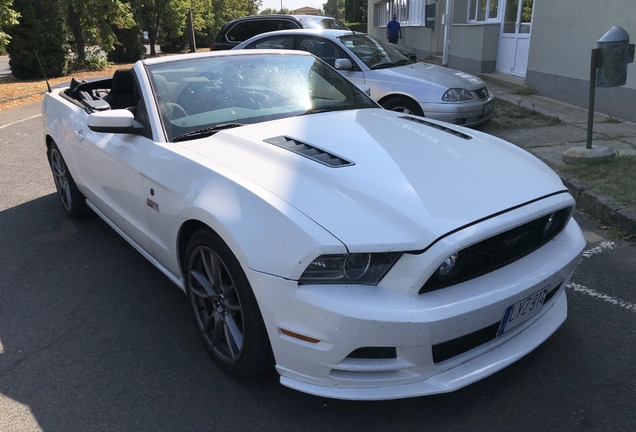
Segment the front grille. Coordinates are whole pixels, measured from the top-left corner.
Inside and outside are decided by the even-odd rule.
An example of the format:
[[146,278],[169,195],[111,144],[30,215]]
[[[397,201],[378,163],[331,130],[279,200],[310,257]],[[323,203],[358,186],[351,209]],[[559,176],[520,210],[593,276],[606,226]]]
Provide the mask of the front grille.
[[[499,329],[500,321],[489,326],[468,334],[439,344],[433,345],[432,350],[433,359],[434,363],[439,363],[457,356],[489,342],[495,339]],[[559,284],[546,295],[544,302],[544,308],[554,296],[560,290],[561,284]]]
[[488,98],[489,94],[487,87],[484,87],[480,89],[475,91],[475,92],[479,98],[483,99]]
[[342,167],[355,165],[354,163],[321,149],[290,137],[283,136],[279,136],[263,140],[266,142],[288,150],[305,157],[325,165],[332,167]]
[[[432,291],[467,281],[496,270],[522,258],[544,245],[562,231],[569,219],[572,209],[568,207],[534,220],[505,232],[499,234],[468,247],[458,252],[454,269],[444,277],[440,276],[437,271],[420,289],[419,294]],[[551,217],[553,222],[549,230],[545,230]]]

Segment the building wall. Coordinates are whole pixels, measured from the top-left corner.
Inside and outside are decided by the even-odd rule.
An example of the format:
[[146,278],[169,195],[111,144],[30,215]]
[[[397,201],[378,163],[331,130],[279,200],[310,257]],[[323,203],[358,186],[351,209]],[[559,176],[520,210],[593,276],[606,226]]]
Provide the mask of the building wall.
[[[445,0],[440,0],[437,4],[435,29],[426,28],[423,26],[416,26],[402,25],[402,34],[403,38],[399,41],[399,45],[409,48],[416,53],[418,59],[423,60],[430,56],[441,55],[443,32],[441,24],[441,16],[445,4]],[[386,41],[386,23],[378,26],[373,25],[375,21],[374,12],[374,6],[378,0],[368,0],[368,28],[367,33],[383,41]]]
[[[535,88],[540,95],[587,108],[589,95],[589,81],[591,49],[596,47],[596,43],[614,24],[624,28],[631,36],[631,43],[636,43],[636,0],[535,0],[526,82],[528,86]],[[455,0],[449,50],[449,67],[475,74],[496,71],[500,24],[466,24],[466,14],[467,0]],[[596,88],[596,110],[624,120],[636,121],[636,62],[628,66],[627,85],[615,88]],[[441,23],[441,17],[445,10],[446,0],[438,0],[437,5],[435,30],[417,26],[404,26],[400,45],[406,46],[416,52],[420,60],[432,55],[441,55],[443,51],[444,28]],[[374,27],[373,6],[378,1],[368,0],[369,22],[369,33],[385,41],[385,25]],[[500,0],[502,8],[505,0]]]
[[[597,46],[597,40],[615,25],[622,27],[630,34],[631,43],[636,42],[636,0],[613,0],[609,1],[587,0],[561,0],[557,1],[535,0],[526,84],[536,89],[539,95],[549,97],[586,108],[588,105],[591,50]],[[621,87],[611,88],[596,88],[595,110],[626,120],[636,121],[636,62],[628,65],[627,85]]]
[[452,68],[461,70],[475,75],[486,72],[495,72],[496,66],[500,23],[489,23],[487,24],[453,24],[451,31],[448,66]]

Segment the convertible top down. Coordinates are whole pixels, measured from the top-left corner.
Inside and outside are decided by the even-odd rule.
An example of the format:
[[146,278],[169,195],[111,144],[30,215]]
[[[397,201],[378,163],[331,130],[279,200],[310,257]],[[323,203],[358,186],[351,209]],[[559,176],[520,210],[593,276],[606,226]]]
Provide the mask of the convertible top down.
[[567,317],[566,286],[586,242],[572,217],[574,201],[555,173],[534,157],[511,144],[476,131],[406,113],[384,110],[327,64],[306,52],[279,50],[244,50],[182,55],[143,60],[107,79],[73,83],[46,95],[43,102],[46,148],[59,198],[69,217],[82,218],[95,212],[186,293],[200,338],[216,364],[234,377],[249,377],[275,366],[284,385],[312,394],[345,399],[391,399],[452,391],[490,375],[530,352],[557,330]]

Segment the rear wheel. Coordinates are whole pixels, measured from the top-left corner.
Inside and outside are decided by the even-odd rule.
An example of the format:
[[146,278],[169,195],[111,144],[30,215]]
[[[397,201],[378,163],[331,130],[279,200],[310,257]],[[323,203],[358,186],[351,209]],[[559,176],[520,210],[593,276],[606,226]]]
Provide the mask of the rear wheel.
[[389,99],[382,104],[385,109],[400,112],[407,114],[411,114],[419,116],[424,116],[423,112],[420,106],[414,101],[408,98],[404,97],[396,97]]
[[78,189],[72,177],[57,145],[52,143],[48,151],[48,157],[54,180],[58,196],[63,207],[69,217],[74,218],[83,218],[90,215],[91,211],[86,203],[86,199]]
[[196,328],[208,352],[217,365],[227,373],[238,378],[246,378],[259,374],[272,367],[274,363],[270,343],[257,302],[247,279],[237,260],[223,241],[209,229],[201,229],[193,235],[186,249],[185,274],[187,291]]

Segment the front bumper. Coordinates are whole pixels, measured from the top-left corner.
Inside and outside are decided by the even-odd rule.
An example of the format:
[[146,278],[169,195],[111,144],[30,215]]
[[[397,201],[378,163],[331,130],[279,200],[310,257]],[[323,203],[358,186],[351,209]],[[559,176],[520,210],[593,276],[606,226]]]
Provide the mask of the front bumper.
[[482,99],[471,102],[441,103],[419,103],[422,109],[425,117],[458,125],[467,126],[476,126],[488,120],[494,108],[494,97],[491,93],[486,99]]
[[[298,287],[296,282],[245,269],[260,306],[275,356],[282,384],[301,391],[321,396],[346,399],[392,399],[453,391],[485,377],[516,361],[546,340],[565,321],[567,314],[567,302],[564,288],[575,268],[585,244],[579,226],[572,219],[565,230],[542,248],[503,268],[464,283],[420,295],[405,295],[387,287],[344,285]],[[548,285],[555,291],[537,315],[502,335],[450,358],[436,363],[433,359],[433,346],[454,340],[498,323],[507,307]],[[350,353],[364,347],[388,347],[394,350],[396,356],[384,358],[353,358]],[[319,342],[303,340],[289,336],[289,332],[309,337]]]

